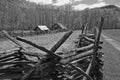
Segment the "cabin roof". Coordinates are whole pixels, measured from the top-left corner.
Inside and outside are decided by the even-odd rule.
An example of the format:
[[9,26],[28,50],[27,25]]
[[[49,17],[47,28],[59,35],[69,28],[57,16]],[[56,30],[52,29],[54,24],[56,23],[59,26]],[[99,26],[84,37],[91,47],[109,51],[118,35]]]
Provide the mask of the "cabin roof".
[[39,28],[39,29],[44,31],[45,30],[49,30],[49,28],[47,26],[43,25],[38,25],[37,28]]

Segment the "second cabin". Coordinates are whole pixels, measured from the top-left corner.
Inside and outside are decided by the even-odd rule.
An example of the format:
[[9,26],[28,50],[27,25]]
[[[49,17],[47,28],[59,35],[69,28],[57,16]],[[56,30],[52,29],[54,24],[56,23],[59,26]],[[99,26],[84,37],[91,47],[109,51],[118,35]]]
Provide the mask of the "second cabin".
[[56,23],[54,24],[49,28],[53,31],[64,31],[68,29],[63,25],[64,24],[59,23]]

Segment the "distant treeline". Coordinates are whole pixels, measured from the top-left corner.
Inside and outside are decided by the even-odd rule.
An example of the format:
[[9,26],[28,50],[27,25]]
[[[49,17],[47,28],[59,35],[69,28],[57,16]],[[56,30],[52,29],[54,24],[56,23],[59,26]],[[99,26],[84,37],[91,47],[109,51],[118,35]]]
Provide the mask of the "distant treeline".
[[108,8],[109,7],[103,8],[97,8],[90,10],[91,9],[86,9],[82,11],[77,11],[73,10],[71,5],[69,4],[60,7],[49,5],[41,5],[33,3],[28,2],[30,1],[22,0],[1,0],[0,3],[0,30],[4,30],[3,29],[8,31],[21,30],[32,30],[38,25],[45,25],[49,27],[47,28],[51,27],[54,23],[58,22],[63,24],[64,25],[68,28],[73,29],[79,29],[86,23],[88,23],[89,28],[90,28],[94,27],[101,16],[105,18],[104,27],[102,28],[107,28],[105,29],[112,28],[119,28],[120,24],[120,9],[119,11],[118,7]]

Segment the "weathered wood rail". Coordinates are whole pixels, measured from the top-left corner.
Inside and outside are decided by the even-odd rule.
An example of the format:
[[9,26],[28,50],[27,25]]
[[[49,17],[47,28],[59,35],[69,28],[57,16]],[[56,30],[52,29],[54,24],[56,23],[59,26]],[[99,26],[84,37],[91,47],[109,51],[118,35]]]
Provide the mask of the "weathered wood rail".
[[[6,55],[1,55],[0,60],[0,79],[11,79],[30,80],[34,80],[32,79],[38,80],[36,79],[43,80],[102,80],[102,70],[103,62],[101,59],[103,53],[99,50],[103,48],[100,45],[104,42],[100,41],[100,37],[104,20],[102,17],[97,27],[94,28],[94,33],[89,33],[87,32],[87,28],[88,24],[87,24],[83,27],[81,35],[79,37],[77,42],[75,43],[76,45],[75,49],[70,50],[66,52],[57,52],[56,54],[57,49],[67,40],[72,33],[74,31],[68,31],[53,47],[49,50],[42,46],[36,44],[21,37],[12,38],[6,31],[3,31],[3,32],[6,36],[6,37],[19,46],[20,47],[13,50],[3,51],[0,52],[0,54],[4,54],[3,53]],[[41,50],[42,51],[47,53],[45,54],[43,54],[39,52],[32,52],[26,49],[23,45],[18,42],[18,40],[30,45]],[[36,61],[31,59],[32,57],[36,57],[37,59]]]

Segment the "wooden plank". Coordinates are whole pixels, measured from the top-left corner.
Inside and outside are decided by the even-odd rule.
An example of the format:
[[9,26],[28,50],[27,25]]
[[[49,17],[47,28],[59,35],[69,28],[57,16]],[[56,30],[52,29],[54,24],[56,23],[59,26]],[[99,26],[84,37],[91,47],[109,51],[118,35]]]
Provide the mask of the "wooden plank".
[[86,36],[90,37],[88,36],[95,37],[95,34],[91,33],[88,34],[87,32]]
[[84,33],[82,34],[86,35],[87,31],[88,23],[86,23],[84,29]]
[[16,61],[12,62],[0,62],[0,66],[8,65],[13,64],[35,64],[36,62],[24,61]]
[[[88,74],[88,76],[90,72],[93,64],[93,57],[86,71],[86,74]],[[87,80],[86,77],[83,77],[83,80]]]
[[75,70],[71,70],[72,75],[73,74],[77,73],[77,72],[76,68]]
[[0,51],[0,54],[3,54],[0,56],[4,55],[7,55],[9,52],[9,54],[17,51],[21,49],[19,48],[16,48],[7,50],[3,51]]
[[82,78],[82,75],[78,75],[80,76],[77,76],[71,80],[79,80],[77,79]]
[[24,71],[28,70],[27,71],[31,68],[33,67],[27,66],[23,67],[18,67],[20,68],[16,67],[11,67],[13,68],[8,67],[10,68],[0,69],[0,73],[15,73]]
[[88,23],[87,23],[82,27],[82,31],[80,36],[79,37],[78,46],[76,47],[81,47],[82,46],[81,43],[83,41],[85,34],[86,36],[87,30]]
[[74,80],[76,77],[81,76],[82,76],[78,71],[77,73],[71,74],[70,73],[68,77],[70,80]]
[[79,41],[78,42],[78,46],[76,47],[81,47],[82,45],[81,44],[84,38],[84,35],[81,35]]
[[87,54],[80,56],[75,56],[71,58],[66,59],[65,61],[68,62],[72,62],[78,60],[80,60],[81,58],[81,60],[85,58],[89,57],[93,55],[93,53],[89,54]]
[[93,80],[90,76],[85,73],[82,69],[70,63],[68,64],[73,67],[75,69],[81,74],[87,78],[89,80]]
[[78,59],[71,61],[71,63],[76,63],[82,60],[90,58],[92,56],[88,56]]
[[[95,37],[95,34],[91,33],[88,33],[85,35],[84,36],[91,37]],[[81,34],[78,36],[82,36]]]
[[64,43],[73,32],[74,31],[71,31],[67,32],[55,45],[49,50],[52,52],[54,52]]
[[39,52],[33,52],[26,50],[21,50],[22,53],[26,55],[31,56],[42,58],[45,58],[45,55]]
[[87,51],[80,54],[78,54],[74,56],[67,58],[64,59],[64,58],[60,61],[62,64],[66,64],[74,60],[86,57],[93,55],[94,50],[93,49],[88,51]]
[[76,48],[75,51],[81,51],[88,50],[94,47],[94,44],[90,44],[88,45],[80,48]]
[[90,34],[85,35],[89,38],[95,39],[95,35],[93,34],[88,35]]
[[[96,42],[95,41],[95,39],[90,38],[86,36],[84,36],[84,39],[92,43]],[[103,42],[101,41],[99,41],[99,44],[103,44]]]
[[0,62],[4,62],[14,60],[18,59],[19,58],[11,57],[6,59],[0,60]]
[[[79,55],[87,51],[92,49],[94,46],[94,44],[90,44],[90,45],[83,47],[74,49],[68,52],[63,54],[62,56],[61,54],[61,57],[66,58],[74,56],[78,54],[79,53]],[[83,52],[80,53],[81,50]]]
[[24,75],[19,73],[15,73],[13,74],[4,74],[0,75],[0,79],[18,79],[22,77]]
[[0,57],[0,60],[4,59],[15,56],[18,54],[15,53],[10,54],[5,56]]
[[95,41],[95,40],[86,36],[84,36],[84,39],[92,43],[96,42]]
[[81,35],[88,33],[87,32],[87,28],[88,24],[87,22],[84,26],[83,24]]
[[[99,42],[100,42],[100,37],[102,32],[102,27],[103,27],[104,19],[102,16],[100,20],[100,22],[98,27],[98,29],[95,30],[98,32],[97,36],[96,35],[97,39],[96,40],[97,40],[97,44],[99,45]],[[98,31],[97,30],[98,30]]]
[[[21,78],[24,74],[18,73],[13,73],[9,74],[11,73],[5,73],[7,74],[2,74],[0,75],[0,79],[19,79],[20,80]],[[32,75],[31,75],[28,80],[33,78],[33,80],[36,78],[40,78],[38,79],[42,78],[40,76]]]

